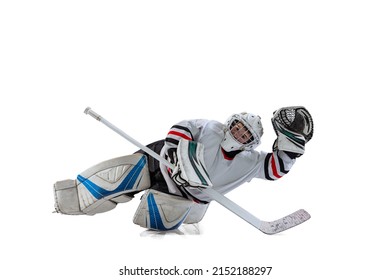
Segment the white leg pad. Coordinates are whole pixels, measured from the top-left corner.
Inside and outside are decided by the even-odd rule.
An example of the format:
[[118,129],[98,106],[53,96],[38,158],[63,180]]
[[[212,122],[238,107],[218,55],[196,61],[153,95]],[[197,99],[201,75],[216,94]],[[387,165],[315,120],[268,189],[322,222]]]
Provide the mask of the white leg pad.
[[55,207],[56,211],[65,214],[74,214],[72,215],[82,214],[93,215],[111,210],[116,207],[117,203],[129,202],[132,198],[132,194],[146,189],[150,187],[150,180],[146,156],[139,154],[135,154],[113,159],[100,163],[90,168],[78,175],[76,180],[67,180],[56,182],[54,186]]
[[202,220],[208,208],[209,204],[200,204],[194,203],[189,213],[184,221],[185,224],[189,224],[198,223]]
[[55,207],[57,212],[65,213],[72,215],[83,214],[80,209],[77,190],[76,184],[76,180],[64,180],[54,183],[54,187]]
[[138,225],[145,228],[162,231],[165,231],[177,229],[187,217],[192,207],[195,203],[190,200],[180,197],[150,189],[142,195],[141,202],[133,218],[133,222]]

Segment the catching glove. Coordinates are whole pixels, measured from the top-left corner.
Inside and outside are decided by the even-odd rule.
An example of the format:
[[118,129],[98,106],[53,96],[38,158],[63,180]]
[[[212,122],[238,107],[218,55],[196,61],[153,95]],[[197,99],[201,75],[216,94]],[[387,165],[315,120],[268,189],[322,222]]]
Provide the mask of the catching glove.
[[284,107],[274,112],[274,114],[271,120],[275,131],[277,135],[277,138],[274,144],[274,149],[285,151],[291,157],[298,157],[304,153],[305,149],[305,144],[310,141],[313,135],[313,120],[307,109],[302,106],[292,106],[290,107]]

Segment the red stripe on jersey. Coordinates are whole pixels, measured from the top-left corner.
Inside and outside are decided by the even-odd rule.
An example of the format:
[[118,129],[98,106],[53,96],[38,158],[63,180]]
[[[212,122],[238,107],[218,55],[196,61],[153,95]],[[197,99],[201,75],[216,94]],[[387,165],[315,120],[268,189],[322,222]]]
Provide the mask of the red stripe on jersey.
[[178,136],[187,140],[190,140],[191,142],[192,139],[186,135],[182,133],[175,131],[171,131],[167,134],[169,135],[170,134]]
[[283,177],[279,175],[277,171],[276,165],[274,157],[274,154],[272,154],[271,161],[272,170],[273,174],[276,178],[280,178]]
[[222,147],[221,149],[224,159],[229,160],[233,160],[233,158],[228,156],[227,154],[223,149]]

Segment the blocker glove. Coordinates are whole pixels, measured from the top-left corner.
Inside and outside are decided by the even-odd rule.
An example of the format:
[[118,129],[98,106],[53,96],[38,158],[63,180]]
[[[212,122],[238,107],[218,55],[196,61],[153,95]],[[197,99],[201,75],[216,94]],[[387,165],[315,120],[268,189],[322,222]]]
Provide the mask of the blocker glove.
[[277,135],[277,138],[274,144],[274,150],[281,150],[286,152],[292,159],[301,156],[305,151],[305,144],[310,141],[313,135],[313,120],[307,109],[302,106],[291,106],[281,108],[275,112],[271,120],[275,131]]
[[184,139],[181,139],[178,146],[177,151],[177,162],[175,167],[171,175],[172,180],[178,185],[182,187],[201,187],[203,188],[212,187],[212,183],[207,172],[204,161],[203,155],[204,151],[204,147],[201,143]]

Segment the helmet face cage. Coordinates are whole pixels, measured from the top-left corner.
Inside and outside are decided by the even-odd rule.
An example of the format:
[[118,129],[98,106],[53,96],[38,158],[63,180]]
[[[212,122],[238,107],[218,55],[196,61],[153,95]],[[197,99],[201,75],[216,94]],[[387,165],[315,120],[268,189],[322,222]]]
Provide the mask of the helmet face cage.
[[[243,113],[241,114],[235,114],[230,117],[227,122],[226,125],[225,137],[222,143],[222,147],[227,151],[240,150],[250,150],[256,148],[260,143],[260,139],[263,132],[260,117],[251,114]],[[237,138],[237,134],[238,136],[244,135],[248,138]]]
[[[244,123],[237,119],[233,119],[233,120],[230,125],[228,130],[232,137],[233,137],[239,142],[243,144],[250,144],[254,139],[253,135],[250,131],[245,125]],[[242,137],[241,135],[245,136],[247,138]]]

